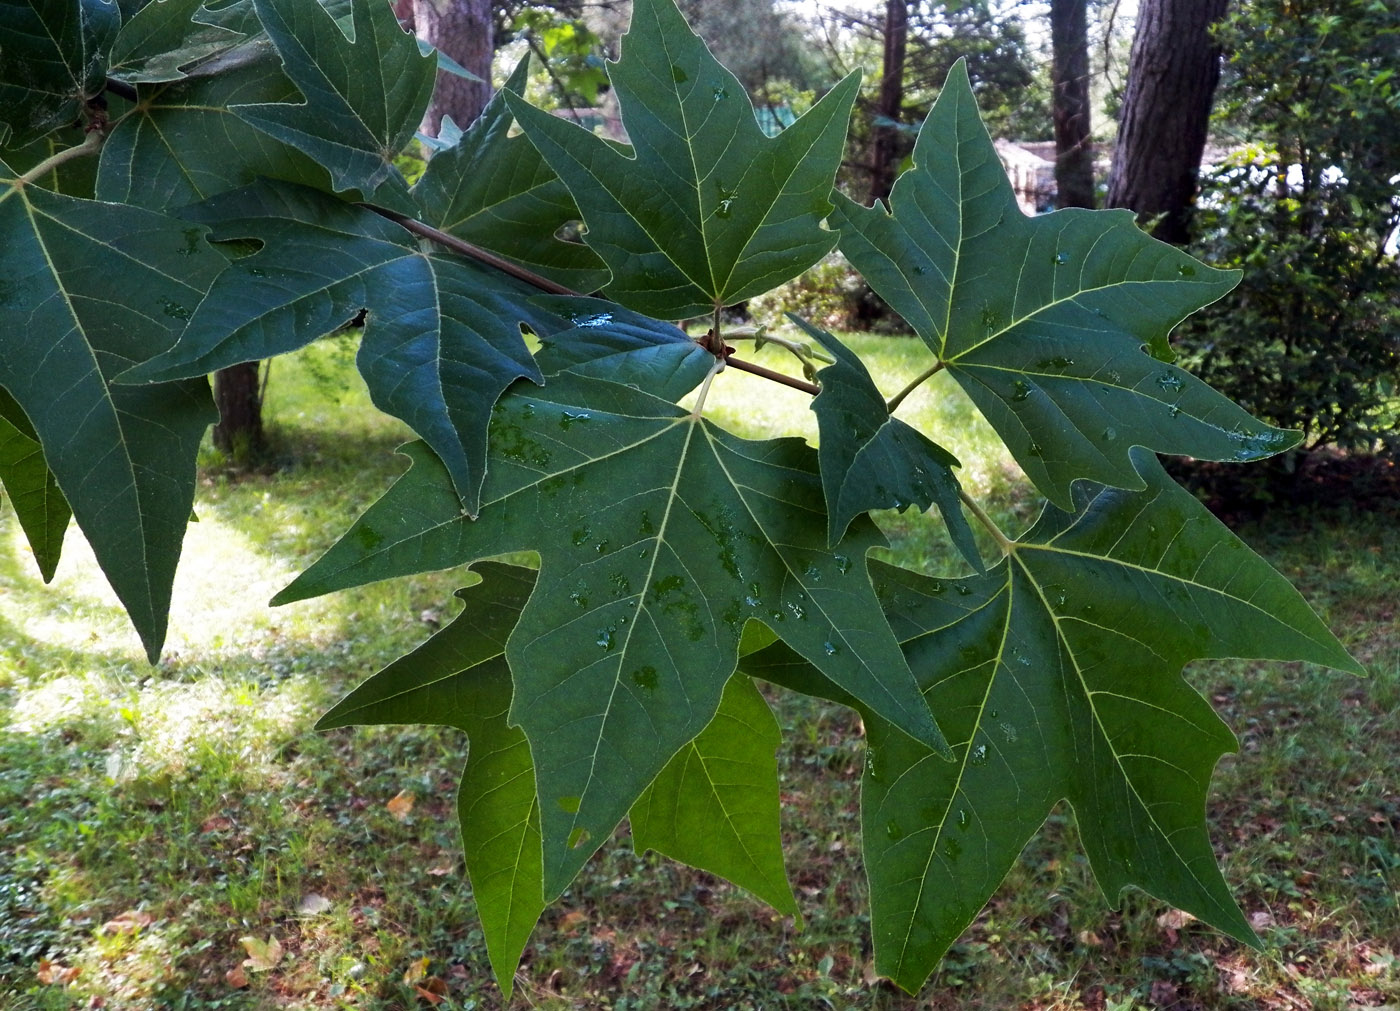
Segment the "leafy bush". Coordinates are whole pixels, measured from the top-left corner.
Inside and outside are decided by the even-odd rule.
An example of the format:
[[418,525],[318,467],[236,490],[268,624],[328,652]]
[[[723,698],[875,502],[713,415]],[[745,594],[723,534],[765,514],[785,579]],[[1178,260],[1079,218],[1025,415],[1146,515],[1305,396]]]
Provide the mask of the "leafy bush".
[[755,324],[781,322],[785,313],[793,313],[828,330],[847,331],[866,328],[862,325],[862,303],[871,296],[867,285],[839,252],[833,252],[799,276],[766,293],[749,300],[748,312]]
[[1304,448],[1334,446],[1359,451],[1400,445],[1400,413],[1396,409],[1396,382],[1400,359],[1400,271],[1393,238],[1400,223],[1400,86],[1395,61],[1400,48],[1400,7],[1360,0],[1303,5],[1285,0],[1260,0],[1225,21],[1220,36],[1231,56],[1218,123],[1222,129],[1249,141],[1204,180],[1198,254],[1217,266],[1246,268],[1240,285],[1181,329],[1181,344],[1197,373],[1264,420],[1305,432]]

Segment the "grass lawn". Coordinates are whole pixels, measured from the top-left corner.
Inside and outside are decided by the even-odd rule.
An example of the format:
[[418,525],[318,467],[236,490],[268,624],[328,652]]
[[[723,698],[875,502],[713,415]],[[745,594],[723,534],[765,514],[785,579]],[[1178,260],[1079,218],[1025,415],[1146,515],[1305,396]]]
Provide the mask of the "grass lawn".
[[[466,746],[456,732],[420,727],[310,731],[320,710],[454,614],[452,573],[388,583],[272,610],[265,601],[317,555],[401,471],[403,428],[373,411],[353,374],[349,341],[340,338],[274,363],[268,409],[279,457],[266,471],[238,475],[206,459],[179,577],[165,659],[153,669],[75,529],[53,585],[42,586],[12,515],[0,516],[0,1009],[500,1008],[458,849],[454,793]],[[1226,875],[1266,947],[1253,952],[1135,892],[1114,911],[1098,893],[1076,841],[1072,812],[1062,806],[917,1000],[873,977],[858,836],[859,723],[848,711],[771,690],[786,742],[780,757],[789,871],[806,920],[802,929],[714,877],[632,850],[623,828],[538,927],[517,982],[516,1008],[987,1009],[1346,1009],[1400,1004],[1400,507],[1361,515],[1341,504],[1325,514],[1280,510],[1240,533],[1294,581],[1371,672],[1365,681],[1298,664],[1214,663],[1187,672],[1241,737],[1241,753],[1222,762],[1208,813]],[[1037,507],[999,444],[942,375],[900,409],[960,456],[963,480],[1010,531],[1027,525]],[[743,432],[816,431],[806,396],[730,370],[718,379],[706,411]],[[938,529],[919,516],[883,515],[894,559],[940,572],[959,568]],[[927,364],[914,340],[853,338],[893,392]],[[768,348],[758,358],[780,368],[784,351]]]

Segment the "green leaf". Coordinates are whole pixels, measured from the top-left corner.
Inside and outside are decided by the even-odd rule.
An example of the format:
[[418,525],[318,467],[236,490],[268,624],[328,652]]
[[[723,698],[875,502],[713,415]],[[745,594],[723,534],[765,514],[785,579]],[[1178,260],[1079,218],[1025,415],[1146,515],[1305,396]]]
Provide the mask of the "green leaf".
[[512,93],[505,96],[526,134],[570,190],[587,224],[586,240],[613,272],[605,294],[622,304],[657,317],[675,319],[700,315],[764,292],[802,272],[832,249],[835,237],[819,225],[830,209],[830,194],[859,77],[851,74],[802,117],[775,138],[767,138],[758,126],[746,91],[733,75],[716,62],[670,0],[637,0],[619,61],[608,66],[633,151],[626,154],[590,132],[533,107]]
[[197,16],[206,0],[154,0],[124,23],[112,46],[107,71],[109,76],[132,84],[174,81],[184,79],[192,66],[219,56],[246,42],[248,37],[240,32]]
[[903,730],[938,746],[942,743],[884,619],[865,571],[865,553],[881,541],[871,522],[860,518],[831,550],[813,453],[799,438],[749,443],[638,389],[563,371],[539,390],[517,384],[496,406],[481,517],[473,522],[462,516],[440,463],[418,443],[406,448],[414,466],[319,560],[273,600],[282,603],[393,576],[442,568],[509,551],[534,550],[541,554],[541,581],[507,647],[517,691],[511,714],[530,738],[541,796],[547,896],[558,895],[669,760],[710,722],[736,663],[741,630],[750,616],[760,619],[833,681],[846,686]]
[[321,730],[351,725],[432,724],[456,727],[469,735],[470,750],[458,793],[458,812],[467,869],[494,972],[508,1002],[521,953],[543,909],[540,822],[531,756],[524,733],[506,723],[513,690],[504,654],[508,637],[535,584],[534,570],[485,561],[475,567],[485,582],[457,592],[465,610],[431,639],[371,677],[329,710],[316,725]]
[[44,581],[49,582],[53,577],[61,552],[63,539],[71,516],[71,511],[46,463],[36,434],[22,411],[7,391],[0,387],[0,481],[16,512]]
[[305,104],[254,104],[238,106],[234,111],[244,120],[273,137],[297,148],[329,168],[336,191],[360,190],[376,203],[412,213],[414,208],[393,160],[411,140],[431,97],[436,76],[436,60],[420,53],[412,37],[403,32],[390,6],[382,0],[359,0],[353,6],[353,42],[319,4],[293,0],[254,0],[258,15],[283,61],[285,71],[306,97]]
[[[434,155],[413,190],[423,221],[459,238],[476,243],[566,287],[587,293],[606,284],[609,274],[596,254],[580,242],[557,239],[556,232],[580,216],[571,195],[526,137],[508,134],[514,121],[502,92],[498,92],[456,145]],[[524,90],[529,57],[521,60],[505,88]]]
[[29,417],[55,479],[154,662],[164,638],[173,577],[193,499],[196,454],[202,433],[215,416],[205,379],[140,388],[110,387],[111,377],[172,344],[225,261],[205,243],[205,227],[132,207],[76,199],[22,184],[0,163],[0,380]]
[[142,89],[142,102],[132,114],[122,118],[103,145],[96,189],[98,199],[130,203],[156,210],[174,210],[250,184],[262,176],[330,190],[330,175],[309,156],[249,126],[231,111],[233,106],[249,103],[291,101],[298,93],[269,55],[216,73],[161,86]]
[[829,540],[836,542],[854,517],[871,509],[906,509],[913,504],[923,511],[937,505],[957,549],[980,572],[984,566],[973,535],[958,500],[960,487],[951,469],[959,465],[956,457],[889,413],[887,405],[861,360],[832,335],[792,315],[798,325],[835,357],[837,363],[818,372],[821,390],[811,405],[818,418],[820,441],[819,456],[829,519]]
[[632,807],[629,815],[636,852],[652,849],[742,886],[780,911],[795,916],[799,913],[785,873],[779,822],[779,795],[776,750],[782,741],[779,727],[765,701],[748,677],[738,673],[727,682],[715,718],[693,741],[681,748]]
[[[1133,456],[1146,491],[1080,490],[1074,515],[1050,507],[1008,560],[983,577],[940,581],[883,565],[875,573],[890,620],[957,756],[951,764],[868,716],[868,761],[862,789],[863,850],[870,882],[877,969],[913,993],[994,891],[1026,842],[1060,798],[1072,803],[1096,879],[1111,900],[1130,884],[1141,888],[1247,942],[1255,938],[1221,879],[1206,832],[1204,803],[1213,766],[1236,742],[1208,705],[1179,675],[1191,660],[1237,656],[1313,662],[1360,674],[1361,670],[1291,586],[1167,476],[1153,457],[1138,449]],[[818,678],[779,646],[743,660],[748,673],[826,695]]]
[[147,382],[192,376],[294,350],[342,326],[362,309],[368,310],[357,362],[376,406],[410,424],[448,466],[464,507],[475,514],[485,465],[487,423],[498,395],[517,378],[541,379],[520,331],[522,321],[541,334],[560,329],[562,320],[528,303],[536,291],[504,274],[461,258],[422,250],[413,236],[386,218],[310,189],[261,183],[185,210],[188,217],[212,225],[215,240],[253,239],[264,248],[235,262],[215,283],[175,348],[121,377],[123,382]]
[[107,51],[120,28],[121,16],[118,6],[109,0],[5,0],[0,3],[0,148],[22,146],[55,128],[74,122],[84,102],[103,91]]
[[1190,374],[1172,365],[1167,333],[1187,314],[1219,298],[1237,282],[1238,274],[1209,267],[1138,230],[1130,211],[1065,210],[1032,218],[1023,215],[976,109],[965,66],[955,67],[919,135],[912,169],[899,177],[891,196],[892,215],[880,206],[865,208],[838,194],[830,223],[841,230],[840,248],[876,291],[909,322],[986,416],[1037,488],[1063,509],[1070,506],[1072,481],[1082,478],[1122,487],[1142,487],[1128,457],[1133,445],[1210,460],[1256,460],[1296,445],[1298,436],[1264,425]]

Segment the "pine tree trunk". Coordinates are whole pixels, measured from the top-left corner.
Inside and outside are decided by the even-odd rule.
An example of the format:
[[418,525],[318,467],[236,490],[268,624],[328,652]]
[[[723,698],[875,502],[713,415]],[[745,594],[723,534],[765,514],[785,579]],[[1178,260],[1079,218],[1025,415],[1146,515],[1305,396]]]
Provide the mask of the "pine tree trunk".
[[1197,188],[1197,177],[1207,135],[1212,99],[1220,76],[1221,52],[1210,36],[1210,27],[1224,15],[1229,0],[1143,0],[1140,7],[1106,205],[1133,209],[1143,221],[1161,216],[1153,234],[1169,243],[1184,244],[1190,237],[1191,213]]
[[416,33],[483,80],[470,81],[446,72],[439,72],[432,101],[423,119],[422,132],[431,136],[438,136],[443,115],[448,115],[463,129],[481,113],[492,93],[490,82],[493,47],[493,25],[492,6],[489,0],[413,0],[413,17]]
[[264,433],[261,411],[260,362],[253,361],[218,370],[214,377],[214,397],[221,417],[212,434],[215,447],[238,463],[246,463],[264,449]]
[[895,125],[901,118],[903,102],[903,81],[908,32],[908,0],[887,0],[884,39],[884,51],[882,77],[876,112],[876,116],[893,122],[885,125],[878,123],[874,126],[871,159],[870,202],[888,197],[898,172],[900,141],[899,131]]
[[1088,43],[1086,0],[1051,0],[1053,115],[1056,162],[1057,207],[1093,207],[1095,203],[1090,111]]

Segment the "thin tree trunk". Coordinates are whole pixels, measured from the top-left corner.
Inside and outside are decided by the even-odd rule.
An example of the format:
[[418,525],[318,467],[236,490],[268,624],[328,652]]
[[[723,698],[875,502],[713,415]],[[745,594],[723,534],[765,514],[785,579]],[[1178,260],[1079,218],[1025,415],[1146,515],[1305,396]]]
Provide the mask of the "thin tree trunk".
[[903,82],[908,30],[908,0],[887,0],[884,37],[883,69],[876,116],[891,122],[875,125],[873,135],[871,169],[870,202],[888,197],[898,172],[899,132],[896,125],[901,118],[903,102]]
[[212,434],[215,447],[239,463],[244,463],[256,456],[264,447],[264,434],[261,411],[260,362],[253,361],[218,370],[214,378],[214,397],[221,417]]
[[1051,0],[1053,113],[1056,165],[1057,206],[1092,208],[1095,204],[1088,61],[1088,41],[1086,0]]
[[481,113],[492,93],[490,81],[493,51],[493,27],[492,6],[489,0],[413,0],[413,17],[416,33],[482,80],[472,81],[444,72],[439,73],[432,101],[424,117],[421,129],[427,135],[438,136],[443,115],[450,115],[459,127],[464,128]]
[[1208,130],[1211,105],[1220,74],[1221,51],[1212,39],[1209,28],[1223,16],[1229,0],[1143,0],[1139,12],[1106,205],[1133,209],[1143,222],[1161,216],[1153,234],[1177,245],[1188,242],[1199,169]]

